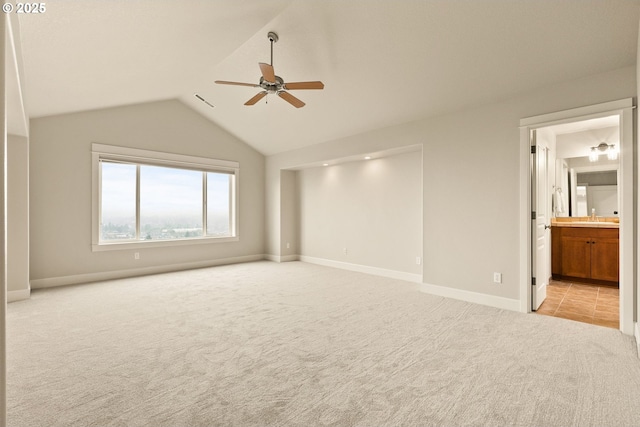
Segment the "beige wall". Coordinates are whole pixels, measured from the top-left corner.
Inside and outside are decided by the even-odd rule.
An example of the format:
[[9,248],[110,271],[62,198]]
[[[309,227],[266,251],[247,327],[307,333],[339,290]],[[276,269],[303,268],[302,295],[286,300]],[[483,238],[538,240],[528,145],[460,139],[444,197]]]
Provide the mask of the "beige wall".
[[[637,268],[640,263],[640,252],[638,249],[640,246],[640,233],[637,232],[637,229],[640,224],[640,209],[636,209],[637,215],[635,224],[636,232],[636,238],[634,241],[634,248],[636,255],[636,263],[634,271],[636,271],[636,280],[634,283],[634,290],[636,297],[634,308],[635,331],[634,332],[639,355],[640,353],[640,324],[639,320],[640,314],[640,286],[638,283]],[[634,146],[636,147],[635,169],[638,180],[636,183],[636,202],[638,199],[637,195],[640,190],[640,175],[637,171],[640,164],[640,150],[637,149],[638,137],[640,133],[640,121],[637,117],[637,109],[636,111],[636,122]],[[636,63],[636,93],[640,93],[640,30],[638,36]]]
[[281,255],[284,261],[288,257],[294,257],[299,254],[299,229],[300,225],[298,192],[297,188],[298,184],[298,175],[296,171],[290,170],[282,170],[280,180],[281,186],[280,213],[281,211],[280,221],[280,228],[282,232],[282,238],[280,244]]
[[[264,156],[178,101],[173,100],[35,119],[31,120],[30,187],[31,219],[30,230],[31,252],[31,278],[33,287],[100,279],[108,273],[115,277],[201,265],[221,260],[241,260],[245,257],[260,256],[264,253]],[[122,250],[91,252],[91,146],[93,142],[142,149],[236,161],[240,162],[239,194],[240,238],[238,242],[187,245],[174,247],[136,248],[140,255],[139,261],[134,259],[133,250]]]
[[420,150],[407,153],[362,161],[349,162],[327,167],[317,167],[301,170],[299,174],[300,231],[300,255],[418,275],[422,274],[422,267],[416,264],[416,257],[422,257],[422,155]]
[[13,135],[9,135],[7,139],[7,258],[7,288],[9,300],[27,298],[30,289],[29,282],[29,211],[28,196],[29,192],[28,171],[28,161],[29,147],[27,138]]
[[[425,283],[514,300],[519,300],[519,254],[525,242],[519,242],[519,181],[520,177],[519,122],[522,118],[636,96],[636,75],[635,66],[622,69],[537,90],[515,98],[463,111],[370,132],[268,157],[267,162],[267,188],[274,192],[279,190],[279,170],[322,160],[417,144],[423,144],[423,279]],[[270,194],[267,200],[267,214],[271,221],[279,217],[279,194]],[[271,251],[279,249],[280,230],[270,230],[266,247]],[[504,282],[498,285],[493,283],[493,272],[502,272]]]

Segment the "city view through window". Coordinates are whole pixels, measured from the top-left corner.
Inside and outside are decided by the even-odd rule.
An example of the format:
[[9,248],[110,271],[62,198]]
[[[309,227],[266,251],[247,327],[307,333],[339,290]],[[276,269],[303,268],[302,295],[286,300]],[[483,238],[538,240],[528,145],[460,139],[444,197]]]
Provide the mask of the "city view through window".
[[[224,173],[208,172],[168,167],[101,161],[101,214],[100,241],[107,242],[133,240],[161,240],[184,239],[204,237],[228,237],[232,235],[231,221],[232,209],[230,201],[233,175]],[[140,210],[139,219],[136,218],[136,203],[137,171],[140,167]],[[202,206],[205,200],[203,174],[206,178],[206,206]],[[136,236],[136,225],[138,219],[141,231]],[[203,219],[206,215],[206,232]]]

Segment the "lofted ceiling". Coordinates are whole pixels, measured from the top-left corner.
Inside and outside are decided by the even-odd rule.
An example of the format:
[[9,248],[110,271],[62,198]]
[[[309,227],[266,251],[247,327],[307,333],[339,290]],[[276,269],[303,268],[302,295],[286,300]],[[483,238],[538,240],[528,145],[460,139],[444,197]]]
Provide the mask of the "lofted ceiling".
[[[266,155],[272,154],[503,99],[550,84],[635,65],[640,3],[630,0],[456,0],[90,0],[58,0],[47,3],[46,14],[19,16],[24,64],[26,109],[30,118],[173,98],[177,98]],[[271,95],[249,108],[242,104],[258,92],[257,88],[215,85],[215,79],[257,83],[260,76],[258,62],[270,62],[268,31],[276,31],[280,39],[274,46],[274,69],[286,81],[322,80],[326,89],[294,92],[307,106],[298,109]],[[194,96],[195,92],[215,107],[211,108]]]

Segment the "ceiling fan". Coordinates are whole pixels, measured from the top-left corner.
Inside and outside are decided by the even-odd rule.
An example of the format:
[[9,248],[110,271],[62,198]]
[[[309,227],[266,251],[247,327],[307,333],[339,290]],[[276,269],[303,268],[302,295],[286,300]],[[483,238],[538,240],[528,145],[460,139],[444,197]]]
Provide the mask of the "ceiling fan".
[[259,87],[263,90],[247,101],[244,105],[254,105],[268,94],[275,94],[297,108],[303,107],[306,104],[288,92],[290,90],[323,89],[325,85],[319,81],[295,82],[285,83],[283,79],[275,74],[273,66],[273,44],[278,41],[278,36],[274,31],[267,34],[271,44],[271,64],[258,63],[262,74],[258,84],[216,80],[215,84],[237,85],[242,86]]

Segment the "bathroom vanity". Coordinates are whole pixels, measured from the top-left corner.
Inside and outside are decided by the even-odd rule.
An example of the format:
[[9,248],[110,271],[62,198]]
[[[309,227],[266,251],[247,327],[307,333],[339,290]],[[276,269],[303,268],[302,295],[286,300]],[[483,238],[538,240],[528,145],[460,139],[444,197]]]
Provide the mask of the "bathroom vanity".
[[551,227],[552,278],[560,280],[573,280],[616,285],[619,281],[619,224],[613,221],[587,221],[553,221]]

